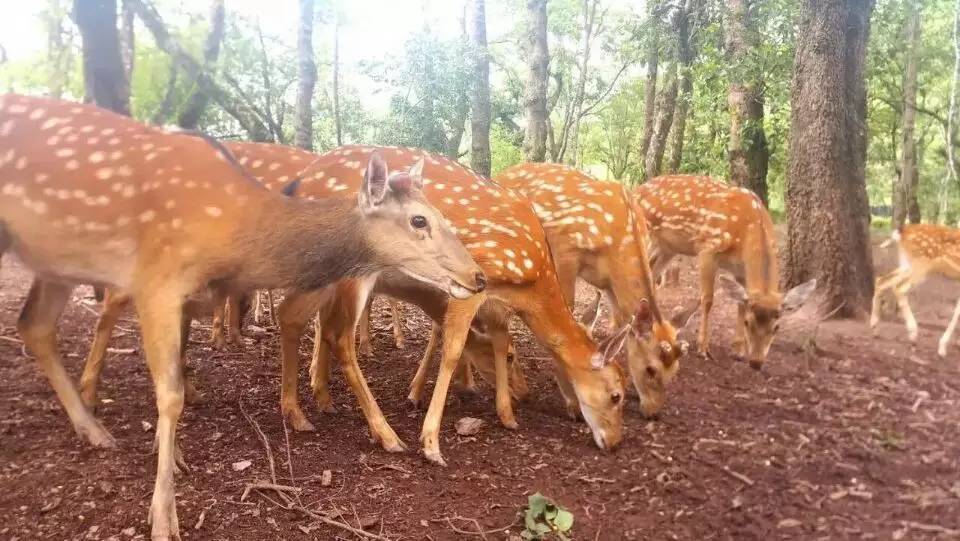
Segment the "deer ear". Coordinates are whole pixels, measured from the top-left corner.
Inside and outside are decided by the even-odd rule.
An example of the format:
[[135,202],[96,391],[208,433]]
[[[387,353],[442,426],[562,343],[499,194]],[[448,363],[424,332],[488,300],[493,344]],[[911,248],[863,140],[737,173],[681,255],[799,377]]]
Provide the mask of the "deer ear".
[[746,291],[744,288],[739,282],[723,273],[719,278],[721,285],[734,300],[739,303],[744,303],[748,301],[748,296]]
[[423,176],[424,160],[422,156],[419,160],[410,167],[408,174],[413,187],[418,190],[422,190],[423,186]]
[[784,314],[796,311],[807,302],[816,288],[817,282],[816,278],[796,286],[788,291],[785,295],[783,301],[781,311]]
[[387,165],[378,152],[374,152],[370,155],[370,159],[364,175],[360,193],[361,208],[369,209],[382,203],[386,195],[388,188],[387,180],[388,178],[388,170]]

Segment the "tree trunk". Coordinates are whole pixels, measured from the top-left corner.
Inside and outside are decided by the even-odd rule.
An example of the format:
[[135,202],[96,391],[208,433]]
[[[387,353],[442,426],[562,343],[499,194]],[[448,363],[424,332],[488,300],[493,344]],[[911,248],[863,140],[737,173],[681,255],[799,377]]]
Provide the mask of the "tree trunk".
[[526,121],[526,127],[523,145],[524,159],[529,162],[542,162],[546,160],[548,122],[547,99],[549,60],[547,37],[547,21],[546,0],[526,0],[529,23],[525,46],[528,66],[528,74],[523,97]]
[[339,53],[340,41],[340,18],[339,12],[335,14],[334,27],[333,60],[333,90],[333,108],[335,129],[336,143],[338,147],[343,145],[342,128],[342,117],[340,105],[340,57]]
[[750,62],[758,47],[759,37],[753,15],[751,0],[727,0],[727,9],[725,14],[726,58],[731,70],[728,98],[730,117],[730,131],[728,145],[730,183],[750,189],[760,197],[764,204],[768,205],[768,191],[766,179],[769,157],[764,128],[764,109],[763,82]]
[[678,88],[677,71],[679,62],[673,61],[665,74],[662,91],[658,97],[656,108],[657,108],[656,122],[645,159],[645,178],[650,179],[658,176],[661,172],[662,161],[673,120],[677,100]]
[[489,75],[489,55],[487,47],[485,8],[485,0],[471,0],[470,38],[473,51],[475,90],[473,94],[471,110],[471,167],[478,173],[489,178],[491,172],[490,130],[491,114]]
[[560,148],[555,158],[559,162],[566,162],[572,165],[576,162],[575,149],[571,158],[567,159],[568,149],[576,146],[581,115],[585,93],[593,35],[595,28],[598,0],[584,0],[582,7],[582,25],[579,51],[576,60],[578,75],[574,89],[574,94],[564,116],[559,144]]
[[681,164],[687,116],[692,99],[693,87],[692,73],[693,51],[691,40],[691,20],[691,4],[689,0],[683,11],[678,14],[677,29],[679,69],[679,95],[670,132],[672,136],[671,153],[667,168],[668,172],[674,173],[678,171]]
[[299,0],[300,14],[297,45],[298,55],[298,87],[296,111],[295,145],[309,151],[313,151],[313,116],[312,101],[317,75],[317,69],[315,61],[312,38],[314,22],[314,0]]
[[788,218],[787,250],[784,281],[786,286],[792,286],[817,277],[821,314],[835,313],[841,317],[858,317],[863,315],[872,298],[873,272],[869,233],[869,212],[865,181],[866,137],[866,114],[865,59],[870,17],[874,4],[873,0],[802,0],[791,92],[791,118],[786,203]]
[[117,7],[116,0],[75,0],[73,16],[81,34],[83,45],[83,66],[85,93],[84,101],[129,116],[129,92],[120,51],[120,42],[117,25]]
[[253,141],[271,141],[270,133],[260,116],[249,104],[237,100],[216,83],[197,61],[178,44],[170,34],[159,15],[152,7],[147,5],[141,0],[128,0],[140,19],[151,34],[158,47],[172,57],[173,62],[194,79],[203,91],[240,124]]
[[[213,0],[210,9],[210,25],[204,45],[203,54],[204,70],[214,71],[216,66],[225,32],[225,11],[224,0]],[[177,125],[187,129],[197,129],[202,114],[209,100],[209,96],[197,85],[192,91],[188,98],[185,106],[178,116]]]
[[651,0],[650,7],[649,23],[650,27],[649,41],[647,45],[647,51],[644,107],[644,125],[641,140],[639,157],[644,160],[647,155],[654,130],[654,124],[656,117],[656,104],[660,46],[660,24],[658,11],[659,5],[659,0]]
[[65,5],[65,0],[49,0],[48,9],[42,13],[47,32],[47,58],[48,80],[47,85],[51,96],[58,99],[62,97],[67,86],[67,81],[72,70],[72,33],[64,27],[63,22],[68,9]]
[[903,86],[903,103],[901,119],[901,148],[900,173],[894,192],[892,226],[899,229],[908,219],[912,223],[920,222],[919,207],[917,200],[918,168],[915,132],[918,65],[918,59],[920,44],[920,21],[921,17],[919,1],[905,0],[904,5],[906,18],[905,25],[905,58],[906,62]]
[[124,71],[128,96],[130,95],[130,89],[135,61],[135,14],[128,1],[123,0],[121,4],[121,24],[119,37],[121,46],[121,55]]
[[[456,97],[454,116],[451,123],[449,136],[446,137],[446,141],[445,156],[454,161],[458,160],[460,156],[460,148],[466,128],[466,123],[469,116],[470,108],[470,93],[468,88]],[[459,20],[461,31],[461,41],[465,51],[470,49],[470,37],[467,28],[467,15],[465,9]]]

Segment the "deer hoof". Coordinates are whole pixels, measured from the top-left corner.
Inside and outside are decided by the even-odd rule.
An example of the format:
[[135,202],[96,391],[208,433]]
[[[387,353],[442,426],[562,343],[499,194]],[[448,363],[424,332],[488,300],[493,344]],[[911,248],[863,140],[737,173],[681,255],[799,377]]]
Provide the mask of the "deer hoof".
[[296,411],[287,414],[287,418],[294,430],[301,432],[312,432],[316,430],[313,424],[308,421],[302,412]]
[[432,450],[424,449],[423,453],[426,460],[438,466],[445,467],[447,466],[447,464],[439,450]]
[[78,428],[77,431],[81,436],[88,440],[91,445],[95,448],[102,449],[114,449],[118,446],[115,438],[98,422],[94,421],[93,425],[88,428]]

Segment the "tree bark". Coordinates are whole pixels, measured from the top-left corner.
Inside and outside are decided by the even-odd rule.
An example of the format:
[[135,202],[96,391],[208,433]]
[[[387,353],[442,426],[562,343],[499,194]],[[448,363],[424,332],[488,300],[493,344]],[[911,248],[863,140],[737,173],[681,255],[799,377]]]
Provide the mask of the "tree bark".
[[[64,5],[66,0],[49,0],[48,9],[41,13],[47,32],[47,52],[48,86],[51,97],[59,99],[63,96],[69,76],[72,71],[72,32],[65,27],[63,22],[69,8]],[[0,63],[6,60],[6,55],[0,49]]]
[[[582,24],[580,45],[576,60],[578,75],[574,89],[574,94],[564,116],[559,143],[560,147],[555,159],[559,162],[567,162],[572,165],[576,162],[576,144],[585,94],[591,48],[596,22],[596,12],[599,0],[584,0],[582,7]],[[573,155],[568,161],[567,156],[568,150],[574,147]]]
[[547,35],[547,21],[546,0],[527,0],[526,4],[529,21],[529,28],[525,41],[528,70],[523,99],[527,124],[523,145],[524,159],[529,162],[543,162],[546,158],[548,123],[547,97],[549,62]]
[[312,101],[317,75],[312,39],[314,22],[314,0],[299,0],[300,14],[298,33],[298,87],[296,113],[295,140],[295,145],[309,151],[313,151],[313,116]]
[[[203,49],[203,63],[205,71],[215,71],[216,66],[225,32],[225,11],[224,0],[213,0],[210,9],[210,25]],[[197,85],[189,96],[185,106],[178,116],[177,125],[187,129],[196,129],[210,97]]]
[[679,63],[674,59],[667,69],[664,78],[662,91],[658,97],[656,108],[657,112],[655,124],[647,153],[645,159],[645,178],[650,179],[658,176],[661,172],[662,161],[673,120],[677,100],[678,88],[677,72]]
[[642,160],[647,156],[654,129],[654,125],[656,117],[656,103],[660,48],[660,40],[661,24],[659,20],[659,0],[651,0],[649,18],[650,32],[647,50],[644,108],[644,125],[641,139],[639,156]]
[[787,250],[784,281],[787,288],[817,277],[821,314],[835,313],[840,317],[859,317],[865,314],[873,293],[873,270],[869,233],[869,212],[865,181],[866,137],[866,114],[865,57],[873,0],[802,0],[791,90],[791,121],[786,203],[788,218]]
[[[446,136],[445,155],[453,161],[457,161],[460,156],[460,148],[466,128],[466,123],[469,116],[470,108],[470,101],[469,90],[466,90],[456,97],[454,116],[451,123],[449,136]],[[470,46],[470,37],[467,28],[467,15],[465,9],[459,20],[461,31],[461,41],[465,50],[469,50]]]
[[750,189],[760,197],[764,204],[768,205],[768,189],[766,180],[769,158],[767,143],[764,130],[764,105],[763,82],[754,66],[750,66],[750,60],[755,53],[759,43],[759,37],[752,11],[754,4],[751,0],[727,0],[727,7],[725,15],[726,57],[731,70],[728,97],[730,120],[730,129],[728,145],[729,177],[731,183]]
[[121,23],[119,36],[121,47],[121,56],[123,65],[128,96],[130,95],[130,84],[131,86],[135,60],[135,15],[127,0],[122,0],[121,7]]
[[920,219],[917,197],[918,177],[917,151],[915,134],[918,64],[921,29],[920,31],[921,17],[919,1],[905,0],[905,59],[906,63],[903,84],[903,102],[901,120],[901,145],[900,174],[894,190],[892,224],[893,228],[900,228],[908,219],[912,223],[918,223]]
[[129,88],[127,84],[120,49],[120,42],[117,24],[117,0],[74,0],[73,16],[81,35],[83,44],[83,66],[85,93],[84,101],[124,115],[130,115],[129,98]]
[[478,173],[489,178],[491,171],[490,130],[491,114],[489,75],[489,53],[487,47],[485,8],[485,0],[471,0],[470,38],[473,51],[475,90],[473,94],[471,109],[471,167]]
[[334,16],[335,18],[334,22],[333,65],[332,83],[333,87],[332,91],[333,95],[333,107],[335,130],[336,142],[337,146],[343,146],[342,127],[342,116],[340,104],[340,56],[339,52],[340,42],[340,16],[338,11]]
[[256,111],[247,103],[235,100],[228,92],[224,90],[182,46],[173,39],[157,12],[141,0],[128,0],[140,19],[151,34],[158,47],[172,57],[173,61],[197,83],[203,91],[240,124],[252,140],[263,142],[271,140],[270,132]]
[[679,95],[670,132],[672,136],[671,153],[667,168],[668,172],[674,173],[679,171],[682,158],[686,121],[692,99],[693,89],[693,81],[691,72],[693,59],[693,46],[691,42],[691,2],[688,0],[686,8],[678,16],[677,27],[679,72]]

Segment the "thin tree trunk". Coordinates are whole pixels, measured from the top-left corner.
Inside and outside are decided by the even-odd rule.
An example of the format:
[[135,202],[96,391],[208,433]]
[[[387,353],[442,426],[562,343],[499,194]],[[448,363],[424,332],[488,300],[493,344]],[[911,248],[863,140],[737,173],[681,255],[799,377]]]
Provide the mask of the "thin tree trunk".
[[[458,160],[460,156],[459,151],[466,128],[466,123],[469,116],[470,108],[470,92],[466,88],[465,91],[456,97],[455,108],[449,135],[446,139],[445,155],[450,159],[454,161]],[[464,50],[469,50],[470,46],[470,38],[467,29],[467,15],[465,9],[459,20],[461,31],[461,42]]]
[[170,67],[164,94],[161,102],[157,110],[152,119],[152,123],[158,125],[165,124],[173,113],[176,90],[179,73],[176,63],[171,61]]
[[648,21],[649,27],[649,40],[647,44],[647,51],[644,107],[644,125],[641,140],[639,157],[645,160],[648,153],[651,140],[653,135],[656,116],[656,105],[658,74],[659,64],[661,23],[659,19],[659,0],[650,0],[650,12]]
[[790,151],[786,195],[788,222],[787,249],[784,283],[789,287],[817,277],[821,314],[836,312],[839,317],[859,317],[865,313],[872,297],[873,271],[869,232],[869,212],[865,181],[866,139],[866,107],[865,62],[870,17],[874,4],[873,0],[848,0],[840,1],[802,0],[791,92]]
[[726,56],[731,72],[728,95],[728,102],[730,117],[730,130],[728,143],[729,177],[731,183],[750,189],[760,197],[764,204],[768,205],[768,191],[766,179],[769,157],[764,128],[764,107],[763,82],[750,60],[755,55],[759,42],[759,37],[752,11],[753,5],[752,0],[728,0],[725,16]]
[[906,0],[904,4],[906,18],[905,25],[905,58],[906,62],[903,86],[903,103],[901,119],[901,148],[900,173],[894,192],[892,226],[899,229],[908,219],[912,223],[920,222],[919,207],[917,200],[918,170],[915,133],[918,65],[921,29],[921,9],[918,1]]
[[658,97],[656,121],[645,160],[645,178],[650,179],[657,176],[661,173],[662,162],[676,106],[678,90],[678,83],[677,76],[678,62],[673,60],[667,70],[664,78],[662,91]]
[[340,104],[340,56],[339,52],[340,42],[340,19],[339,12],[335,13],[333,45],[333,82],[333,108],[335,129],[336,141],[337,146],[343,146],[342,127],[342,116]]
[[491,114],[489,75],[489,54],[487,46],[485,7],[485,0],[471,0],[470,38],[473,51],[475,88],[472,101],[471,130],[471,167],[481,175],[489,177],[491,172],[490,130]]
[[130,95],[130,88],[135,61],[135,13],[126,0],[122,0],[121,9],[121,25],[119,39],[120,37],[122,63],[123,63],[128,95]]
[[598,0],[583,0],[582,11],[582,24],[580,46],[577,56],[578,77],[574,89],[574,94],[566,111],[559,142],[560,147],[555,159],[559,162],[567,161],[572,164],[576,161],[576,156],[571,156],[570,160],[566,159],[568,148],[575,146],[578,133],[585,92],[592,41],[595,28]]
[[313,116],[312,101],[317,75],[312,39],[314,22],[314,0],[299,0],[300,14],[298,33],[298,77],[299,81],[297,97],[295,136],[295,143],[297,147],[313,151]]
[[83,43],[83,66],[85,93],[85,101],[124,115],[129,115],[129,89],[127,85],[121,54],[117,23],[117,7],[116,0],[75,0],[73,14],[74,19],[80,31]]
[[172,57],[173,61],[192,78],[196,80],[201,89],[228,114],[235,119],[254,141],[267,141],[271,139],[269,131],[257,112],[248,104],[236,100],[217,83],[189,53],[173,39],[157,12],[141,0],[128,0],[140,19],[151,33],[158,47]]
[[543,162],[546,158],[548,125],[547,94],[549,71],[549,58],[547,36],[547,21],[546,0],[527,0],[526,5],[529,24],[525,47],[526,51],[528,70],[523,99],[527,126],[525,131],[523,150],[525,160],[531,162]]
[[939,193],[938,221],[942,224],[946,224],[947,216],[949,186],[956,183],[957,178],[955,154],[953,144],[956,127],[955,119],[957,111],[957,87],[960,80],[960,0],[957,0],[954,9],[954,21],[952,35],[952,43],[954,51],[954,64],[950,87],[949,107],[944,132],[947,157],[947,171],[941,182]]
[[691,23],[690,19],[691,11],[691,4],[689,0],[683,12],[678,15],[677,29],[678,41],[679,72],[679,95],[670,132],[672,136],[671,153],[667,168],[668,172],[674,173],[678,171],[681,164],[687,116],[692,99],[693,89],[692,73],[693,49],[691,41]]
[[[218,59],[225,32],[225,11],[224,0],[213,0],[210,9],[210,25],[203,49],[204,70],[214,72]],[[194,129],[198,126],[203,112],[209,100],[209,95],[201,90],[200,86],[196,84],[187,100],[186,104],[178,116],[177,124],[183,128]]]
[[45,24],[47,32],[47,52],[48,86],[51,97],[58,98],[63,96],[71,69],[71,61],[73,57],[71,53],[71,40],[65,40],[64,35],[70,36],[63,23],[67,8],[63,4],[62,0],[49,0],[48,9],[43,14]]

